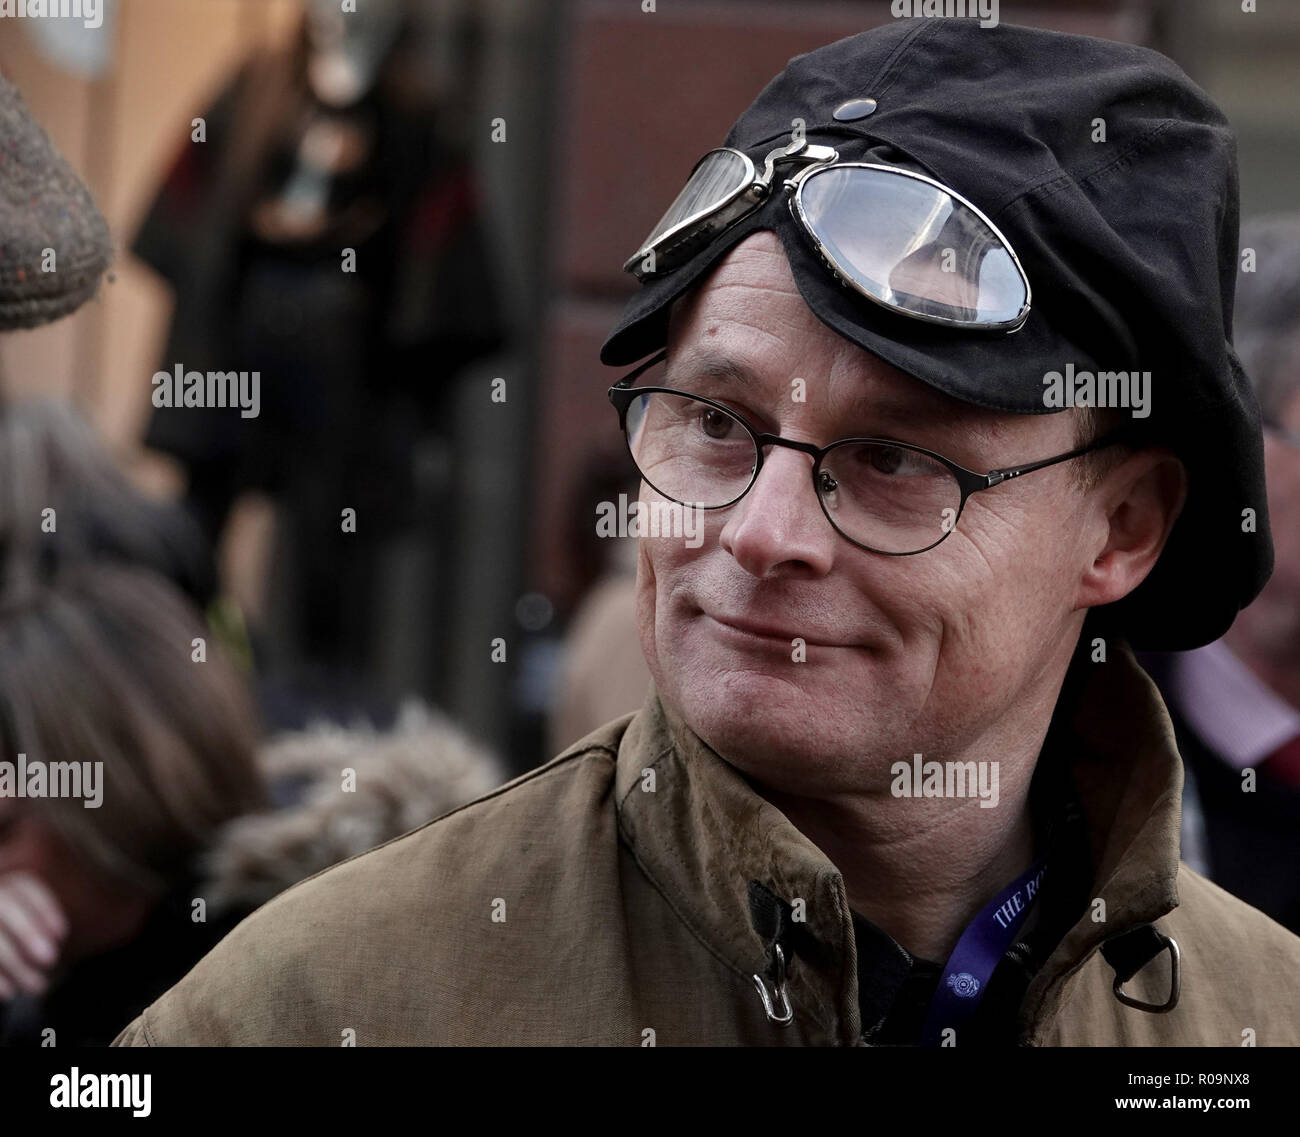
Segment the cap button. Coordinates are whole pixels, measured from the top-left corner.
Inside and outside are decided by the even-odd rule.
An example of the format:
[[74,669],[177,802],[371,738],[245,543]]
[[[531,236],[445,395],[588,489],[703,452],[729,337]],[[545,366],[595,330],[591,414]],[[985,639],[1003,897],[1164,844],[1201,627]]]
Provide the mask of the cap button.
[[833,115],[835,120],[843,122],[851,122],[867,117],[877,109],[877,100],[868,97],[849,100],[843,103],[834,110]]

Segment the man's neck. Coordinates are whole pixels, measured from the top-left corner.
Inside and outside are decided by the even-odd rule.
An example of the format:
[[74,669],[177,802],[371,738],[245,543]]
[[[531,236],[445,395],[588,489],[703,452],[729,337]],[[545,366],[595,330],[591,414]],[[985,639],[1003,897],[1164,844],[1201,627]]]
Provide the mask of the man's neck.
[[1008,794],[1004,773],[1002,797],[996,809],[982,809],[977,799],[886,799],[866,796],[832,802],[795,797],[759,790],[806,836],[821,849],[843,874],[849,906],[878,926],[914,956],[941,963],[947,959],[968,923],[992,897],[1032,863],[1036,851],[1028,798],[1032,764]]

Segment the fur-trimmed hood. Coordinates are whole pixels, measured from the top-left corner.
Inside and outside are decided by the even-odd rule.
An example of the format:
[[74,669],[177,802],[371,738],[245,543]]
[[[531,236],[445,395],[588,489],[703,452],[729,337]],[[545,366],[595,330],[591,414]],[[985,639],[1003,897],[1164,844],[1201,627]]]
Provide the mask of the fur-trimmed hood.
[[326,722],[274,737],[260,749],[259,760],[276,804],[266,811],[240,817],[224,826],[200,862],[200,892],[212,913],[259,906],[290,885],[427,822],[494,789],[507,779],[503,764],[442,713],[413,700],[404,704],[392,729],[380,731],[367,722],[346,727]]

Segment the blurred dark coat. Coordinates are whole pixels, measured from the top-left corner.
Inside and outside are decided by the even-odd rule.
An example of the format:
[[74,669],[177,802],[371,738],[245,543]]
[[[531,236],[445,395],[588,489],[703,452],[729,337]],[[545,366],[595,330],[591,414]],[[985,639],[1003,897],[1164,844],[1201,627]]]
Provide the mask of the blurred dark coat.
[[[373,94],[355,111],[375,132],[374,152],[361,172],[340,178],[335,192],[383,205],[383,225],[356,250],[356,273],[342,272],[343,233],[327,232],[313,242],[268,247],[250,234],[249,213],[260,197],[284,181],[297,149],[306,100],[296,76],[294,53],[258,56],[243,66],[205,114],[206,142],[185,141],[135,238],[132,251],[164,277],[175,291],[175,308],[161,367],[201,371],[262,370],[263,406],[258,419],[242,419],[235,410],[157,407],[145,442],[197,468],[229,463],[239,483],[274,489],[291,455],[345,467],[363,443],[371,464],[393,463],[384,452],[384,432],[401,428],[392,403],[426,427],[436,421],[448,383],[469,361],[502,346],[504,324],[469,158],[440,141],[432,110],[394,106]],[[336,455],[307,449],[350,430],[359,443]],[[390,480],[386,488],[391,499],[402,496]]]
[[[441,577],[455,554],[444,538],[453,518],[454,382],[470,362],[503,346],[507,330],[469,155],[441,139],[436,108],[398,95],[385,81],[343,116],[371,137],[370,156],[357,168],[330,181],[329,225],[310,239],[273,241],[259,235],[251,221],[257,203],[278,198],[291,179],[307,121],[336,113],[315,103],[304,82],[301,48],[251,59],[205,113],[206,141],[186,139],[134,241],[133,252],[171,283],[176,303],[160,370],[260,373],[260,413],[245,419],[237,408],[154,407],[144,445],[176,457],[188,470],[187,504],[215,545],[234,501],[248,489],[268,493],[277,504],[278,573],[273,606],[284,629],[280,655],[348,672],[382,671],[388,558],[421,540]],[[340,526],[344,508],[355,510],[355,535]],[[355,251],[355,271],[344,272],[343,249]]]

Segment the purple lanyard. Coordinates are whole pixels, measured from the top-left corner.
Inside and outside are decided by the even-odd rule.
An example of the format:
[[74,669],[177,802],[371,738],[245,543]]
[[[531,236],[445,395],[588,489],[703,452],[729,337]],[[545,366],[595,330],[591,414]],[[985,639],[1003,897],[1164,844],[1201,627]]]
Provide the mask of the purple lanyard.
[[940,1046],[944,1029],[952,1028],[958,1030],[972,1019],[984,995],[988,981],[1026,918],[1041,885],[1045,861],[1039,860],[992,899],[966,928],[948,959],[929,1009],[921,1040],[922,1046]]

